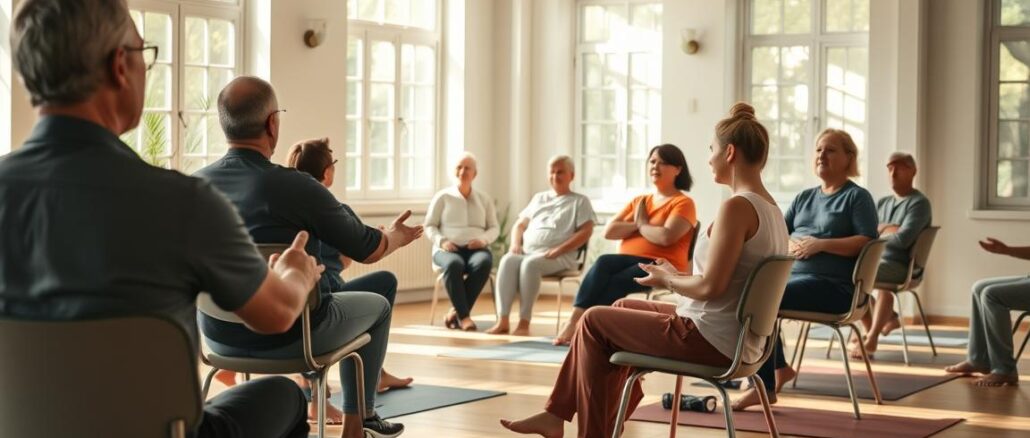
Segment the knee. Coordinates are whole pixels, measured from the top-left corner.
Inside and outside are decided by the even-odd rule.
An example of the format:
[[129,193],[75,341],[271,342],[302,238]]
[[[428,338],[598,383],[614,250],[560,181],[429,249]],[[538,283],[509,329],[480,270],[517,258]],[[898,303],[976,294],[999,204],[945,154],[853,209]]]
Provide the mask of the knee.
[[620,308],[625,308],[629,307],[627,302],[630,298],[621,298],[613,303],[611,307]]
[[986,305],[996,306],[1000,306],[1005,307],[1001,296],[1002,294],[1002,289],[995,286],[986,286],[981,291],[981,296],[982,302]]
[[444,272],[450,275],[460,275],[464,272],[465,262],[459,259],[450,259],[444,263],[440,266]]
[[302,406],[306,405],[307,401],[303,392],[297,384],[292,380],[283,376],[270,376],[251,382],[251,384],[259,386],[262,394],[261,397],[268,402],[281,401],[285,404],[288,403],[298,403]]
[[488,251],[483,250],[475,255],[477,256],[469,260],[469,265],[472,270],[490,270],[493,266],[493,258],[492,254]]
[[972,293],[975,298],[979,298],[982,296],[986,289],[988,289],[993,281],[990,279],[982,279],[976,281],[972,287]]

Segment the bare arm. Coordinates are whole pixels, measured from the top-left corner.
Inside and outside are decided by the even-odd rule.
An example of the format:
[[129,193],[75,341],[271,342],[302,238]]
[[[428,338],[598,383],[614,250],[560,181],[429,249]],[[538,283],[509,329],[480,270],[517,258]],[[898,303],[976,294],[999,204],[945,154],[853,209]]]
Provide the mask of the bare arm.
[[358,261],[364,264],[369,264],[380,260],[398,249],[407,245],[423,235],[423,225],[409,226],[404,223],[411,215],[411,211],[407,210],[397,217],[389,227],[381,227],[380,230],[383,235],[378,248],[368,258]]
[[577,250],[585,244],[592,236],[594,224],[593,221],[587,221],[581,225],[571,237],[556,247],[548,251],[547,258],[555,258],[566,253]]
[[305,305],[308,297],[325,267],[316,264],[314,257],[309,256],[303,249],[308,239],[308,233],[301,231],[289,248],[280,255],[273,255],[269,262],[270,269],[256,292],[235,314],[242,319],[246,326],[257,333],[268,334],[282,333],[290,329]]
[[661,246],[669,246],[675,243],[685,235],[692,230],[693,226],[689,221],[680,216],[670,216],[662,226],[646,224],[641,224],[639,227],[640,233],[645,239],[654,244]]
[[530,219],[524,217],[518,219],[512,227],[511,236],[512,241],[509,251],[514,254],[523,254],[523,235],[528,226]]
[[637,226],[634,222],[613,219],[608,222],[605,228],[604,238],[611,240],[618,240],[630,237],[638,232],[639,230]]
[[989,252],[1006,255],[1025,260],[1030,260],[1030,246],[1018,247],[1009,246],[1002,242],[993,238],[989,237],[984,240],[979,242],[980,246]]
[[650,275],[641,279],[637,279],[638,283],[654,287],[663,287],[690,298],[701,301],[716,299],[726,291],[741,255],[746,238],[757,230],[759,221],[754,209],[746,199],[735,197],[725,201],[712,227],[709,250],[710,262],[703,276],[674,275],[653,265],[640,265]]

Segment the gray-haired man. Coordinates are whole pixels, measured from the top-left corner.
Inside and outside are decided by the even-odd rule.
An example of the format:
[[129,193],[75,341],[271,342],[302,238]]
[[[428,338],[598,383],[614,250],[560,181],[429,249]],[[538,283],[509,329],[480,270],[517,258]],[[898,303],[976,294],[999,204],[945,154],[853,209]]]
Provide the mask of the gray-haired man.
[[[15,65],[40,115],[32,134],[20,149],[0,161],[0,292],[0,315],[8,318],[62,320],[141,315],[163,315],[178,321],[197,345],[196,298],[200,290],[208,292],[220,307],[233,311],[255,330],[272,334],[288,330],[303,308],[308,294],[322,270],[303,250],[308,234],[298,233],[291,248],[269,266],[254,246],[233,206],[205,181],[148,165],[117,136],[138,125],[142,111],[146,71],[156,57],[156,47],[146,45],[137,33],[124,0],[23,0],[13,19],[11,39]],[[223,392],[205,405],[200,425],[189,435],[200,437],[307,437],[304,395],[290,379],[272,376]],[[16,409],[19,404],[3,400],[4,409]],[[107,431],[83,431],[90,435],[102,435]]]

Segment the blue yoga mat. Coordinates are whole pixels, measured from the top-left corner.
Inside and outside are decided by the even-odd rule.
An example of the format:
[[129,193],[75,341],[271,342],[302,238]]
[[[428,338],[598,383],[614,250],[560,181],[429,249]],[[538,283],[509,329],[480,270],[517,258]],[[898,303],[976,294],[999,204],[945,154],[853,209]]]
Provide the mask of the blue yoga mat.
[[[931,330],[935,346],[941,347],[966,347],[968,343],[968,332],[964,330]],[[908,334],[907,338],[909,345],[924,346],[930,346],[929,341],[923,328],[913,326],[906,330]],[[826,327],[818,326],[820,327],[813,327],[809,335],[809,339],[829,340],[832,334],[832,330]],[[890,345],[902,345],[902,337],[900,329],[896,329],[889,335],[880,337],[880,343]],[[843,330],[844,334],[848,336],[848,330]]]
[[[505,395],[505,392],[497,391],[480,390],[430,385],[415,385],[407,388],[395,389],[376,395],[376,411],[382,418],[387,419],[485,399]],[[341,392],[335,392],[331,394],[331,402],[337,407],[342,406],[343,401]]]
[[514,342],[505,344],[465,348],[451,351],[439,355],[442,357],[472,359],[499,360],[506,361],[562,364],[568,352],[569,346],[552,346],[550,337],[530,340]]

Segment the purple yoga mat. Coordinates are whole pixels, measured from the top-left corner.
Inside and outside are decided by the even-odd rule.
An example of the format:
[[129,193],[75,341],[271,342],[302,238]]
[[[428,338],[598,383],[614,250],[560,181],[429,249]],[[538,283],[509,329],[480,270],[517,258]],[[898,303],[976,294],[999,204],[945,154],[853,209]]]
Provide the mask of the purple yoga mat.
[[[781,435],[788,435],[821,438],[921,438],[931,436],[964,420],[956,418],[927,419],[889,416],[863,413],[862,420],[853,419],[851,412],[843,412],[784,407],[774,407],[773,411],[778,430]],[[678,421],[681,426],[689,426],[725,429],[725,421],[721,409],[713,413],[702,413],[681,411]],[[767,433],[768,429],[763,415],[760,409],[733,413],[736,431]],[[669,424],[671,411],[662,408],[660,404],[652,404],[639,407],[629,419],[633,420],[663,423]]]

